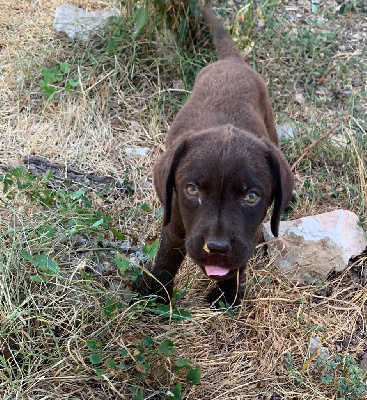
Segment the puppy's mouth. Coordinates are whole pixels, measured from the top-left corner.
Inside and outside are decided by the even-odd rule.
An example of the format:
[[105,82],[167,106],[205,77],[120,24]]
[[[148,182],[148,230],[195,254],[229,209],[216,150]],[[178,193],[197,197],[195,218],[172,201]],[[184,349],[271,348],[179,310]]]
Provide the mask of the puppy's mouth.
[[212,265],[208,265],[204,267],[205,271],[208,276],[223,276],[227,275],[230,271],[230,269]]

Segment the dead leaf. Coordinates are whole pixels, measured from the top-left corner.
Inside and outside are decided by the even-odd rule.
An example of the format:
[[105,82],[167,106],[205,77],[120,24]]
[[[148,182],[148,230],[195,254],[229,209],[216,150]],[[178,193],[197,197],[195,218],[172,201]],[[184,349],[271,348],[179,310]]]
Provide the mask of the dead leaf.
[[281,335],[277,337],[277,338],[273,343],[273,347],[276,351],[280,352],[282,351],[284,347],[284,343],[285,339],[283,335]]

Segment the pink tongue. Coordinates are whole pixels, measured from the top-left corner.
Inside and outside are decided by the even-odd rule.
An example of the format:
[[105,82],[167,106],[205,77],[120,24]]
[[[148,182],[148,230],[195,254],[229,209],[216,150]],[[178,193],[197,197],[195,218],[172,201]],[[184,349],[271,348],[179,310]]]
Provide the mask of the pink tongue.
[[211,275],[218,276],[222,276],[226,275],[229,271],[229,269],[216,266],[205,266],[205,270],[208,276],[213,276]]

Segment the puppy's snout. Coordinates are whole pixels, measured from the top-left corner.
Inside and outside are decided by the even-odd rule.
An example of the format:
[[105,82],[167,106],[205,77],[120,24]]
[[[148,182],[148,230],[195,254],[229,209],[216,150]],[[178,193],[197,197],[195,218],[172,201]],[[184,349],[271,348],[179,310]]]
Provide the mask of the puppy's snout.
[[225,254],[229,252],[230,250],[230,246],[229,242],[225,240],[215,239],[211,239],[207,240],[205,245],[204,248],[205,249],[209,250],[210,253]]

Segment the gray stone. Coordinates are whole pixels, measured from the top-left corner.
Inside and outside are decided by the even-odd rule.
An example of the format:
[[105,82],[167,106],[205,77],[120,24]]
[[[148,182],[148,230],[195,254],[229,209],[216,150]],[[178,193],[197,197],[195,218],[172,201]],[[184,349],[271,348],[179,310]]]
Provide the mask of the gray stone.
[[302,105],[304,102],[304,97],[302,93],[295,93],[293,96],[293,101],[297,104]]
[[313,337],[315,338],[310,338],[310,342],[309,349],[311,355],[315,350],[317,350],[318,356],[326,361],[330,356],[329,350],[326,347],[322,346],[321,345],[320,338],[318,337]]
[[125,151],[126,155],[129,156],[146,156],[148,153],[150,149],[149,148],[141,147],[136,147],[132,148],[126,148]]
[[367,353],[365,352],[364,352],[361,360],[359,364],[360,368],[366,370],[367,370]]
[[311,284],[318,280],[325,281],[332,271],[340,272],[346,268],[351,257],[361,254],[367,248],[367,239],[362,229],[357,225],[358,221],[357,215],[347,210],[338,210],[291,221],[281,221],[279,229],[279,236],[275,241],[271,231],[269,222],[264,224],[263,231],[265,240],[269,241],[268,246],[270,254],[274,258],[274,262],[289,279],[300,281],[307,284]]
[[70,4],[65,4],[56,8],[54,23],[54,29],[59,32],[65,32],[70,38],[84,41],[88,41],[95,35],[101,32],[108,24],[108,19],[112,16],[117,16],[118,14],[114,12],[98,11],[88,11]]
[[361,78],[359,77],[354,77],[351,81],[351,85],[354,87],[358,87],[363,86],[363,82]]
[[289,140],[294,138],[295,136],[293,124],[286,122],[282,124],[281,124],[276,127],[277,133],[280,140]]

